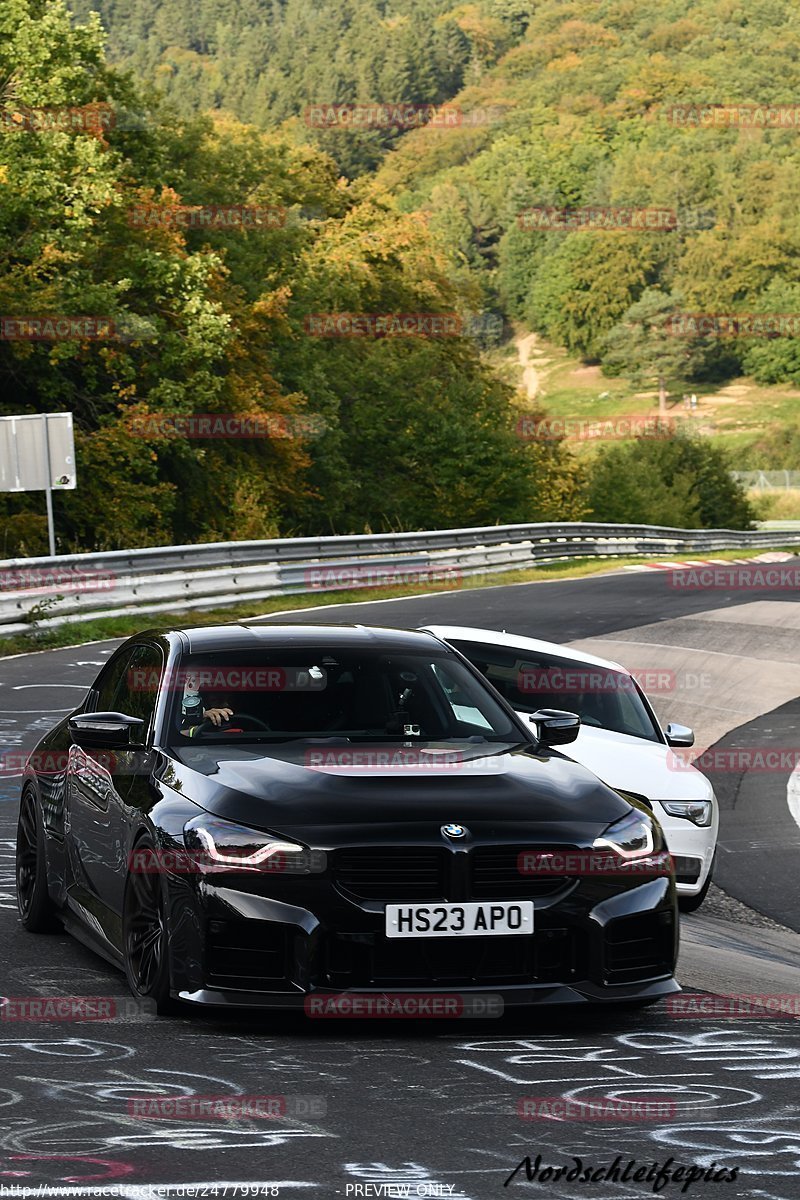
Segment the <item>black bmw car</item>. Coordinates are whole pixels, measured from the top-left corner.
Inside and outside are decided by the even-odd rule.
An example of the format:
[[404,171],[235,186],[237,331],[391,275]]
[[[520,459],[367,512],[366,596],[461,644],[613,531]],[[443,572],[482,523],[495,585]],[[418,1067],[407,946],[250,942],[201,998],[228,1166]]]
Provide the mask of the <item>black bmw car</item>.
[[604,1002],[648,1003],[679,989],[672,975],[678,946],[675,887],[658,824],[650,810],[606,786],[555,748],[576,737],[578,717],[546,709],[524,723],[466,659],[429,633],[359,626],[233,626],[137,634],[111,656],[78,709],[42,739],[24,771],[18,832],[17,879],[21,922],[33,933],[64,926],[125,972],[132,992],[164,1012],[177,1003],[309,1009],[310,1000],[386,994],[500,996],[504,1005]]

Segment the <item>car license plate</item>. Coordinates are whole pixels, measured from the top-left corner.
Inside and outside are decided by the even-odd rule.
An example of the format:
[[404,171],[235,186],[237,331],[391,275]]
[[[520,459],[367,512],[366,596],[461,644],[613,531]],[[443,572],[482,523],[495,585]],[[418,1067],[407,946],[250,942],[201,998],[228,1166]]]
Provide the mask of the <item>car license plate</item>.
[[386,909],[386,934],[387,938],[412,937],[465,937],[528,934],[533,933],[533,901],[480,903],[475,902],[436,904],[387,904]]

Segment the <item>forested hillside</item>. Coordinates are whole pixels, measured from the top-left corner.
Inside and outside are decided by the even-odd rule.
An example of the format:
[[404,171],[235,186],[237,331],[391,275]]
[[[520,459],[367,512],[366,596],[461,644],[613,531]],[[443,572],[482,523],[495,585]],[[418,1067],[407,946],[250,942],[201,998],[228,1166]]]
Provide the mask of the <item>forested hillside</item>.
[[[471,90],[472,102],[505,106],[508,114],[477,149],[457,130],[445,140],[414,131],[384,166],[380,177],[406,207],[430,213],[430,226],[442,235],[451,259],[481,285],[485,299],[588,359],[604,358],[606,336],[648,288],[672,300],[672,308],[711,313],[797,313],[800,309],[800,226],[795,205],[800,188],[800,107],[779,128],[764,127],[766,106],[793,106],[800,91],[800,10],[790,2],[737,3],[732,0],[671,0],[652,7],[625,0],[601,3],[549,1],[539,5],[523,40]],[[746,371],[763,381],[800,380],[800,341],[795,337],[719,341],[693,364],[694,373]],[[675,229],[664,230],[588,229],[541,231],[523,215],[532,206],[609,206],[668,210],[678,215]],[[735,115],[702,122],[702,106],[736,106]]]
[[[788,0],[670,0],[653,7],[627,0],[483,0],[455,6],[445,0],[357,0],[345,5],[288,0],[71,0],[76,13],[96,8],[109,32],[111,54],[166,91],[183,112],[221,108],[266,128],[288,122],[293,136],[319,141],[352,174],[376,165],[388,146],[378,179],[406,210],[421,211],[447,254],[457,286],[478,286],[483,307],[500,310],[590,360],[604,358],[606,336],[649,287],[669,298],[673,307],[714,313],[800,311],[800,232],[794,199],[800,190],[800,118],[765,129],[762,115],[731,124],[701,124],[696,114],[705,106],[792,106],[800,92],[800,10]],[[396,129],[316,134],[302,119],[307,105],[319,102],[445,102],[490,116],[485,123],[399,133]],[[687,378],[746,370],[762,382],[800,381],[799,339],[719,341],[687,356]],[[532,207],[598,205],[666,210],[676,215],[673,229],[541,230],[523,214]]]
[[[71,408],[79,434],[79,490],[58,498],[62,549],[192,540],[594,515],[602,520],[592,466],[556,437],[528,441],[518,433],[515,390],[488,353],[518,322],[647,396],[747,374],[764,384],[800,383],[798,336],[666,336],[680,314],[800,314],[800,106],[800,12],[783,0],[668,0],[654,9],[629,0],[473,0],[354,0],[346,5],[287,0],[7,0],[0,12],[0,62],[5,110],[0,167],[0,295],[4,313],[104,313],[125,334],[110,341],[0,341],[5,412]],[[280,413],[305,435],[202,443],[166,433],[134,434],[132,422],[150,413]],[[313,336],[309,324],[317,313],[458,315],[460,336]],[[203,205],[259,205],[282,216],[267,226],[237,229],[130,219],[137,206],[163,211]],[[99,103],[123,118],[104,129],[38,130],[12,118],[16,109]],[[675,523],[712,520],[691,479],[698,458],[679,450],[660,457]],[[451,114],[411,131],[392,119],[333,129],[309,118],[309,110],[345,104]],[[43,522],[37,497],[2,501],[0,552],[41,550]],[[586,223],[579,210],[668,214],[654,224]],[[738,496],[721,499],[715,523],[748,519]],[[764,431],[763,462],[787,440],[778,418]],[[698,113],[731,105],[734,119],[704,121]],[[544,227],[541,213],[573,214],[561,229]],[[788,119],[764,119],[769,105],[784,105]],[[676,461],[683,464],[683,490],[672,488]],[[107,502],[110,477],[117,481],[113,512]]]
[[455,7],[449,0],[303,0],[101,0],[72,0],[70,7],[81,20],[96,10],[109,34],[109,53],[115,61],[130,68],[141,78],[153,80],[182,114],[221,108],[266,130],[296,116],[300,135],[319,142],[351,173],[374,167],[384,149],[397,141],[398,130],[367,130],[345,138],[316,134],[305,124],[305,109],[310,104],[363,100],[438,104],[455,95],[464,85],[474,81],[522,36],[532,7],[528,0],[484,0]]

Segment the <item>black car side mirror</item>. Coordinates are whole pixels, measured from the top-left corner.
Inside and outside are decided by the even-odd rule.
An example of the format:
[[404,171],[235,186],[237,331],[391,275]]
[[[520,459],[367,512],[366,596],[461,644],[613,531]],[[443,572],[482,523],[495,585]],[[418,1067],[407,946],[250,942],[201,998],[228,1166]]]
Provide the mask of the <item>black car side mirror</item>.
[[68,722],[68,730],[73,743],[85,749],[106,748],[134,748],[142,745],[144,723],[142,719],[115,712],[94,712],[72,716]]
[[538,710],[529,716],[529,721],[538,727],[538,734],[540,742],[547,746],[565,745],[572,742],[577,738],[581,724],[580,717],[576,714],[566,711],[546,708]]

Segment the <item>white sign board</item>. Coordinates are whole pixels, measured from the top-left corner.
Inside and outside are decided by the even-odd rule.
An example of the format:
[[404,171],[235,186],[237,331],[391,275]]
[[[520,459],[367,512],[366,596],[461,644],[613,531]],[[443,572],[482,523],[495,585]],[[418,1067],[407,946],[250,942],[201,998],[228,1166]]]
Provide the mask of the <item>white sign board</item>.
[[76,472],[72,413],[58,413],[0,417],[0,492],[16,492],[40,490],[63,490],[76,488]]

